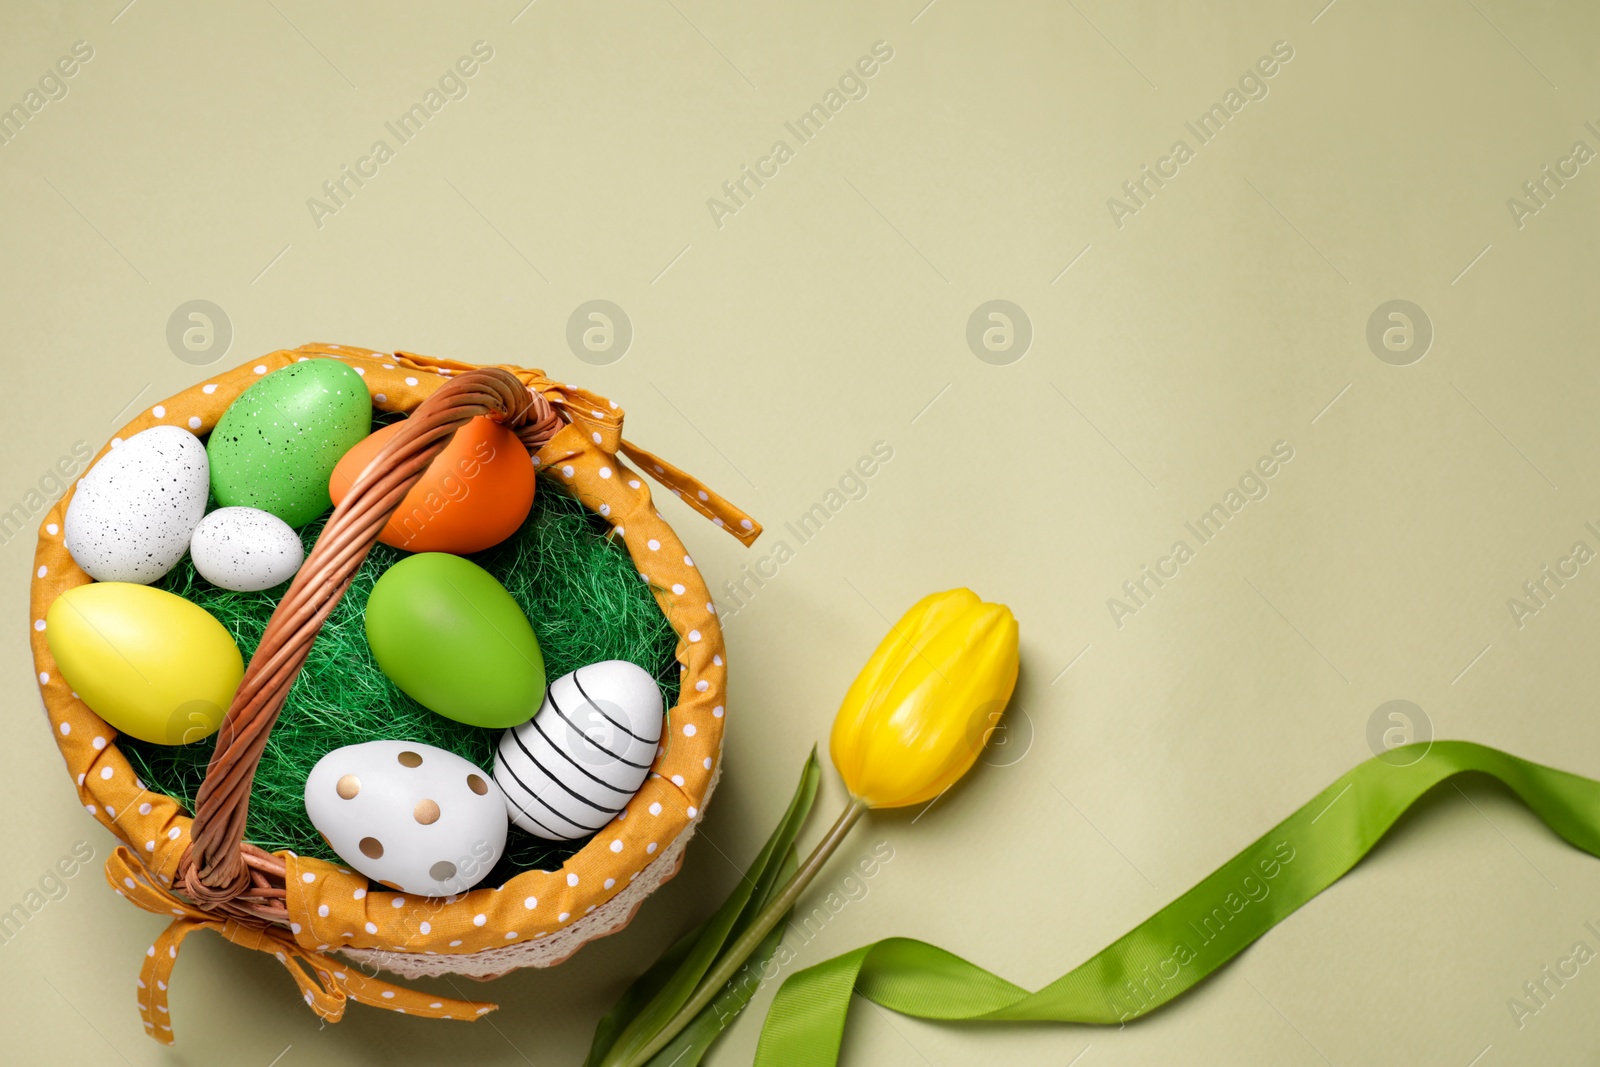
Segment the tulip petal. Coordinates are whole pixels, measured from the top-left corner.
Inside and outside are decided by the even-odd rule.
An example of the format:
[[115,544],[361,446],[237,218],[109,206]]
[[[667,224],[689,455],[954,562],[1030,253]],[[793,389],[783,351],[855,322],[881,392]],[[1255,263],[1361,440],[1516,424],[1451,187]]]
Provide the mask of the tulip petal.
[[829,752],[852,794],[874,807],[898,807],[930,800],[947,789],[971,768],[1013,691],[1018,671],[1018,627],[1013,614],[1003,605],[984,603],[968,589],[933,594],[912,607],[881,643],[845,697],[834,725]]

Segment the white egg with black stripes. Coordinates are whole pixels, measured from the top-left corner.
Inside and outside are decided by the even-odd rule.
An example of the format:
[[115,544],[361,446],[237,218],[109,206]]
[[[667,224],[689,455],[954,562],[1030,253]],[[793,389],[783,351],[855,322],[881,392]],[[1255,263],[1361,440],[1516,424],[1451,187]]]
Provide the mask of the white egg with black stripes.
[[576,840],[598,831],[623,810],[645,780],[656,757],[665,707],[658,683],[647,671],[628,661],[610,660],[589,664],[550,683],[541,708],[532,719],[503,733],[497,751],[492,774],[506,797],[510,821],[535,836],[549,840]]

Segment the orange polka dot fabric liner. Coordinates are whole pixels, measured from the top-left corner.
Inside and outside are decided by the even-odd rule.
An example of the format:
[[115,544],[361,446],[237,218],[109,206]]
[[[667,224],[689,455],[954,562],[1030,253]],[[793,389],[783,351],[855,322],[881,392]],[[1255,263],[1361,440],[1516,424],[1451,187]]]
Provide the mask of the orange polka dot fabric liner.
[[[41,525],[30,599],[30,635],[38,680],[53,734],[88,813],[126,844],[106,865],[111,885],[141,908],[174,920],[146,962],[139,998],[154,1037],[170,1041],[164,987],[179,943],[192,929],[214,929],[236,943],[277,954],[300,984],[307,1002],[325,1018],[338,1019],[346,995],[364,1003],[431,1017],[473,1018],[493,1006],[446,1001],[379,983],[320,954],[345,948],[434,957],[462,956],[549,938],[611,901],[698,821],[718,772],[724,723],[726,672],[722,632],[708,587],[682,543],[656,510],[641,473],[665,486],[695,510],[749,546],[762,531],[758,522],[684,472],[622,438],[623,410],[607,399],[524,368],[505,367],[555,406],[569,422],[533,457],[536,464],[612,525],[678,636],[681,697],[669,711],[653,771],[628,807],[557,871],[525,871],[501,886],[434,900],[368,887],[366,878],[336,864],[285,853],[289,928],[262,929],[221,921],[175,896],[170,889],[189,839],[191,817],[176,801],[147,789],[115,745],[117,733],[77,698],[59,676],[46,642],[44,619],[57,595],[91,580],[65,551],[62,521],[76,485],[52,508]],[[280,351],[215,375],[130,420],[95,460],[133,434],[161,424],[207,434],[231,402],[260,377],[300,360],[323,357],[344,360],[364,378],[377,410],[408,413],[451,376],[473,366],[404,352],[391,354],[340,345],[316,344]],[[324,984],[312,982],[292,956],[309,965]]]

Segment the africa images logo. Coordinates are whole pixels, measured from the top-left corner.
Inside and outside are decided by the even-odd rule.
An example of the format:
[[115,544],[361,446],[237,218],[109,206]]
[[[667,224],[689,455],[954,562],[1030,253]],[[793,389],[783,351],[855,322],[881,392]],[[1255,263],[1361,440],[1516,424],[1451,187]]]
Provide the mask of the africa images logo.
[[0,104],[0,145],[8,145],[51,103],[64,100],[70,92],[68,81],[76,76],[84,65],[95,57],[95,49],[86,41],[80,40],[71,45],[70,54],[60,56],[38,79],[36,85],[26,90],[19,101],[8,106]]
[[1195,158],[1199,149],[1218,137],[1232,120],[1251,102],[1264,100],[1270,92],[1268,81],[1277,75],[1296,55],[1288,41],[1280,40],[1273,44],[1269,54],[1260,56],[1237,80],[1237,87],[1229,87],[1218,102],[1213,103],[1194,120],[1185,122],[1184,127],[1195,140],[1194,147],[1184,138],[1176,139],[1167,153],[1156,160],[1153,168],[1148,164],[1142,165],[1138,176],[1123,183],[1122,192],[1127,199],[1112,196],[1106,201],[1111,220],[1118,230],[1124,227],[1126,218],[1136,215],[1168,181],[1175,179],[1181,172],[1181,168]]
[[398,150],[417,136],[435,115],[442,111],[450,102],[464,100],[470,92],[469,82],[495,55],[494,48],[482,39],[471,45],[470,55],[463,55],[437,79],[437,85],[428,87],[419,101],[391,121],[384,123],[384,128],[395,140],[392,146],[386,138],[375,139],[367,154],[356,159],[353,170],[349,164],[342,164],[337,175],[322,184],[323,197],[311,196],[305,202],[316,229],[322,229],[326,219],[342,211],[366,183],[380,175],[382,167],[396,157]]
[[1192,546],[1187,538],[1178,538],[1167,552],[1152,564],[1144,564],[1137,575],[1122,584],[1122,595],[1108,597],[1105,603],[1111,619],[1119,630],[1123,628],[1126,618],[1147,607],[1165,585],[1179,576],[1184,566],[1195,558],[1199,550],[1217,538],[1228,523],[1234,519],[1251,503],[1265,500],[1271,491],[1270,482],[1296,455],[1290,442],[1279,440],[1273,444],[1269,454],[1260,456],[1218,500],[1193,520],[1185,522],[1184,526],[1195,542]]
[[894,48],[883,39],[872,44],[870,55],[861,56],[825,91],[820,102],[813,104],[795,119],[784,123],[784,128],[795,141],[794,147],[784,138],[775,139],[767,154],[755,160],[754,167],[742,165],[738,175],[722,184],[722,198],[714,196],[707,199],[706,205],[712,220],[720,231],[726,223],[726,219],[738,213],[765,184],[779,175],[782,167],[796,157],[796,149],[816,138],[832,118],[842,112],[849,102],[864,100],[869,92],[869,82],[895,55]]

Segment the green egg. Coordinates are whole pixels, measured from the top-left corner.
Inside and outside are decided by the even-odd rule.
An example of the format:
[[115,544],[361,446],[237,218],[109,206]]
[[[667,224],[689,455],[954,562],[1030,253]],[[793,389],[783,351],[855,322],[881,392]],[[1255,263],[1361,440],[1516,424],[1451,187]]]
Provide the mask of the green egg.
[[295,528],[312,521],[332,506],[328,488],[330,476],[339,459],[371,432],[371,400],[361,376],[344,363],[330,359],[310,359],[268,374],[237,397],[213,429],[207,447],[213,492],[221,506],[247,506],[270,512]]
[[444,553],[418,553],[393,564],[376,582],[366,603],[365,626],[368,642],[379,667],[400,689],[432,711],[456,721],[483,728],[508,728],[526,722],[538,712],[546,689],[544,661],[530,622],[505,588],[484,569],[461,557]]

